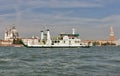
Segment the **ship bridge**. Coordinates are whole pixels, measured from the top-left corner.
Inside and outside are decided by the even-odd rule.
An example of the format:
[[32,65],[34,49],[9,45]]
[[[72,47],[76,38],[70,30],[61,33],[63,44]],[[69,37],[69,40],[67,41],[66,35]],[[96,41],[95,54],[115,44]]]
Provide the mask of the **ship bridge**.
[[59,34],[59,35],[62,40],[64,36],[67,36],[71,39],[78,38],[79,36],[79,34]]

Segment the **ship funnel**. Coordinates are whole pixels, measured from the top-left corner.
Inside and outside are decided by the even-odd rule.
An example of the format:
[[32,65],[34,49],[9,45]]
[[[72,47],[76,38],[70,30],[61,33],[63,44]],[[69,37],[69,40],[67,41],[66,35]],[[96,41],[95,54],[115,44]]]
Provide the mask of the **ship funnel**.
[[51,44],[52,40],[51,42],[50,32],[48,28],[47,30],[47,40],[46,44],[48,45],[52,45]]
[[47,40],[51,39],[50,38],[50,32],[48,28],[47,30]]
[[44,38],[44,35],[42,30],[41,32],[41,40],[45,39]]

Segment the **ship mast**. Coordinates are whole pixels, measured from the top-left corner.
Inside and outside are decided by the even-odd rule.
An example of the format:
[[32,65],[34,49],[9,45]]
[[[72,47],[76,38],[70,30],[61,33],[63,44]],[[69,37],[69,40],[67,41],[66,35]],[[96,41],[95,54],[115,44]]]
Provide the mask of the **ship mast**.
[[72,34],[75,34],[75,29],[73,27],[72,32]]

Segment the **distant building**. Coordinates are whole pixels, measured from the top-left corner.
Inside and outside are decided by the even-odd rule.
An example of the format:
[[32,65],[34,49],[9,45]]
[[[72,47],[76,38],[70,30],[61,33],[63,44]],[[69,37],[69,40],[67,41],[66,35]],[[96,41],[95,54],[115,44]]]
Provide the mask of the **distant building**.
[[22,38],[22,41],[25,43],[29,43],[27,42],[34,44],[40,44],[40,38],[36,36],[31,37],[33,38]]
[[15,26],[12,27],[5,30],[5,35],[4,40],[9,41],[13,41],[15,39],[19,38],[19,34],[18,31],[17,31]]
[[9,46],[13,43],[11,41],[1,40],[0,41],[0,46]]
[[5,31],[4,40],[0,40],[0,46],[12,46],[14,44],[20,43],[20,40],[18,31],[17,31],[15,26],[14,26],[10,28],[7,28]]

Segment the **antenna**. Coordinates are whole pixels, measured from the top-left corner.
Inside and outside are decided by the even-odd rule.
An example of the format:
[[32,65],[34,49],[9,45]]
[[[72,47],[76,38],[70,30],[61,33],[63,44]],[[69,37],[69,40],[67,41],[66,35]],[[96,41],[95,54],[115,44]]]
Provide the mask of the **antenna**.
[[75,29],[73,27],[72,32],[72,34],[75,34]]

